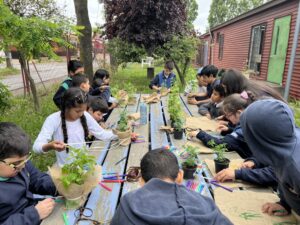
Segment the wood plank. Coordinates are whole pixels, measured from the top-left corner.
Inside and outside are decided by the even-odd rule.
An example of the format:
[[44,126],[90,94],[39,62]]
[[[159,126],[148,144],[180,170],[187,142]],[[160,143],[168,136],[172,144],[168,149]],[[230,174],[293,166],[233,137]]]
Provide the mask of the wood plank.
[[[137,133],[145,138],[145,142],[141,143],[131,144],[129,156],[127,165],[126,169],[127,171],[130,166],[140,166],[140,162],[142,158],[149,150],[149,122],[145,125],[141,125],[137,127],[134,128],[134,132]],[[127,193],[138,188],[140,183],[136,182],[133,183],[127,182],[123,185],[122,195],[126,194]],[[147,111],[148,113],[147,120],[149,120],[149,107],[147,104]]]
[[[86,207],[93,209],[93,214],[91,218],[97,221],[109,221],[113,217],[118,201],[120,193],[121,188],[121,184],[117,183],[106,183],[105,185],[111,188],[113,190],[110,192],[98,185],[92,192],[87,202]],[[102,170],[105,174],[105,172],[116,172],[121,174],[125,172],[126,159],[116,165],[116,162],[125,157],[128,157],[129,146],[113,146],[109,151],[102,166]],[[129,113],[136,112],[139,99],[138,97],[136,105],[128,106],[127,105],[126,109]],[[115,120],[110,122],[116,122],[119,118],[119,114],[122,109],[121,109],[114,114],[111,120]],[[82,224],[93,224],[88,222],[82,222]]]
[[[197,180],[202,184],[204,185],[203,191],[200,193],[203,195],[212,198],[212,196],[209,190],[209,186],[203,178],[202,174],[202,170],[201,169],[198,173],[200,174],[194,179]],[[170,137],[171,145],[175,146],[177,149],[181,149],[184,144],[186,143],[187,139],[185,135],[185,133],[183,139],[179,140],[175,139],[174,138],[173,134],[170,134]],[[164,111],[164,115],[169,126],[170,124],[170,116],[168,112],[168,105],[167,103],[168,99],[169,98],[165,97],[163,98],[162,99],[162,104]],[[190,116],[190,112],[186,107],[182,101],[182,106],[184,110],[184,112],[186,116]],[[184,183],[185,186],[187,181],[187,180],[185,180]]]
[[198,107],[199,106],[195,105],[188,104],[187,100],[187,96],[185,96],[182,94],[180,94],[180,96],[187,109],[188,109],[191,115],[196,117],[201,116],[198,112]]
[[160,130],[160,127],[165,125],[163,118],[161,103],[160,101],[159,103],[157,103],[149,105],[150,109],[150,120],[151,126],[150,124],[151,140],[151,150],[162,147],[163,146],[168,146],[169,144],[167,136],[165,132]]

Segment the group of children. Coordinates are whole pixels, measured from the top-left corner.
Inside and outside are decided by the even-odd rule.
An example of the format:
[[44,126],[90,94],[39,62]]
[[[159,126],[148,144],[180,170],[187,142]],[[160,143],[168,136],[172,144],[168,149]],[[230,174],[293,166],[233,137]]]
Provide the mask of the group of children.
[[[201,130],[190,135],[199,139],[207,146],[209,140],[213,139],[217,144],[226,143],[229,151],[236,151],[245,161],[240,169],[234,171],[227,169],[219,172],[214,179],[221,181],[240,179],[258,184],[278,187],[280,199],[279,203],[267,203],[263,205],[263,212],[273,215],[284,216],[293,211],[300,216],[300,129],[295,125],[293,112],[279,94],[267,86],[263,86],[245,78],[238,70],[227,70],[222,73],[221,79],[217,78],[218,70],[214,65],[208,65],[198,72],[197,76],[198,84],[202,93],[189,93],[190,103],[199,105],[199,112],[207,117],[219,120],[219,131],[225,137],[217,138]],[[183,173],[180,169],[176,157],[172,152],[161,149],[156,149],[145,154],[140,163],[141,171],[141,188],[124,195],[112,220],[111,224],[175,224],[232,224],[220,211],[213,201],[195,192],[189,191],[182,185]],[[33,146],[33,150],[37,153],[43,153],[54,150],[56,154],[58,167],[70,162],[68,157],[69,147],[81,147],[87,144],[91,134],[98,139],[105,141],[116,139],[115,135],[110,131],[103,129],[99,124],[105,115],[116,106],[111,97],[109,86],[109,74],[104,70],[98,70],[95,75],[91,89],[87,77],[83,73],[82,63],[72,60],[69,66],[69,78],[63,82],[53,99],[60,110],[48,116]],[[30,161],[31,142],[27,135],[18,127],[11,123],[2,122],[0,128],[0,224],[6,225],[39,224],[41,220],[50,215],[55,205],[53,199],[47,199],[37,202],[32,193],[55,196],[58,194],[49,175],[39,172]],[[164,86],[170,91],[175,77],[173,71],[174,64],[170,61],[165,64],[165,69],[151,81],[150,87],[158,92]]]

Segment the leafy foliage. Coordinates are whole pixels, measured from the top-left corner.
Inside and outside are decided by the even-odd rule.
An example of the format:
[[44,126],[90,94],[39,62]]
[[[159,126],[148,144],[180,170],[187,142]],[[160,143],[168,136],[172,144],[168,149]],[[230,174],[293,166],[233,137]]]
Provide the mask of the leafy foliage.
[[217,156],[216,160],[220,162],[226,161],[225,160],[225,158],[224,154],[227,150],[226,143],[217,145],[214,140],[210,140],[208,143],[209,146],[212,147],[214,152]]
[[11,107],[11,99],[10,101],[11,94],[10,92],[5,85],[0,82],[0,113],[2,113],[7,109]]
[[78,149],[70,147],[69,147],[71,151],[70,152],[70,159],[74,160],[73,162],[69,164],[65,164],[62,168],[62,172],[63,176],[62,175],[61,180],[65,188],[67,188],[73,183],[80,185],[82,185],[86,179],[88,175],[94,171],[96,163],[95,157],[89,154],[86,148]]
[[184,162],[182,164],[187,167],[192,168],[196,166],[197,164],[197,148],[192,146],[184,146],[185,152],[187,152],[188,155]]
[[110,0],[104,0],[106,19],[106,34],[109,40],[118,37],[123,40],[130,43],[134,43],[138,46],[143,47],[151,54],[157,46],[161,46],[172,38],[173,35],[183,33],[186,31],[187,17],[187,6],[186,1],[180,0],[167,1],[161,0],[156,1],[150,0],[122,0],[118,1]]
[[293,102],[292,100],[289,104],[292,108],[294,112],[295,122],[298,127],[300,127],[300,101],[293,100]]
[[229,20],[250,10],[263,4],[265,0],[213,0],[211,5],[210,8],[209,15],[208,19],[209,25],[211,28],[216,26]]
[[21,17],[39,17],[45,19],[53,19],[56,17],[62,17],[61,10],[56,4],[57,3],[53,0],[29,0],[31,1],[25,0],[4,0],[4,4],[8,6],[13,13]]
[[127,131],[129,127],[128,126],[128,122],[127,113],[125,110],[120,114],[120,118],[118,123],[117,130],[122,131],[120,132],[124,132]]

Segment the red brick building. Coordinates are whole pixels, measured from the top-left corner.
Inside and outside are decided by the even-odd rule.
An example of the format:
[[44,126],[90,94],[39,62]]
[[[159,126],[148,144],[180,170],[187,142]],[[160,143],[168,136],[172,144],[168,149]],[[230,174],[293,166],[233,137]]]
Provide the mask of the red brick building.
[[[254,79],[263,80],[285,87],[286,80],[290,61],[297,16],[299,0],[273,0],[263,5],[211,29],[210,32],[205,34],[200,37],[202,41],[202,45],[200,53],[202,60],[200,64],[204,65],[209,64],[213,64],[220,68],[235,68],[243,71],[248,70],[255,72]],[[300,47],[298,44],[290,92],[291,96],[300,99]]]

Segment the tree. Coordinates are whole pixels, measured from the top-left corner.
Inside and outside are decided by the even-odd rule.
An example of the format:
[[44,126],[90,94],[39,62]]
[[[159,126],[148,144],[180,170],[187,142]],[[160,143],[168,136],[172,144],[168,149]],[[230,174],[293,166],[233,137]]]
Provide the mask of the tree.
[[174,62],[175,68],[177,72],[182,85],[185,86],[186,84],[185,80],[186,74],[190,65],[191,61],[194,57],[196,53],[199,40],[196,36],[178,35],[179,36],[174,36],[171,41],[165,43],[163,47],[159,49],[157,49],[157,54],[161,55],[166,59],[170,59]]
[[210,8],[209,14],[208,21],[210,28],[214,27],[231,19],[248,11],[261,5],[266,1],[262,0],[213,0],[211,5]]
[[112,39],[117,37],[130,43],[134,43],[140,47],[144,47],[148,53],[148,55],[152,55],[157,46],[163,46],[166,42],[171,40],[174,35],[186,33],[187,27],[187,5],[185,0],[175,0],[171,1],[159,0],[155,1],[151,0],[103,0],[104,4],[106,17],[106,22],[105,26],[107,38]]
[[54,19],[58,17],[62,17],[61,11],[54,0],[29,0],[31,1],[25,0],[4,0],[4,4],[8,6],[13,13],[21,17],[37,17],[49,20],[50,19]]
[[[63,17],[64,16],[60,13],[61,11],[57,6],[54,0],[29,0],[31,1],[25,0],[4,0],[4,4],[8,6],[13,13],[21,17],[38,17],[49,20],[55,20],[57,21],[58,19]],[[8,68],[12,68],[11,57],[10,46],[7,46],[4,48],[5,52],[6,60],[6,64]]]
[[77,25],[84,28],[81,31],[82,35],[79,36],[80,46],[80,57],[84,65],[85,71],[85,72],[89,77],[89,78],[92,83],[93,77],[93,65],[92,50],[93,52],[92,45],[92,28],[89,20],[87,0],[74,0],[75,9],[76,13],[77,21]]
[[[56,43],[63,46],[73,47],[62,38],[64,34],[65,30],[69,29],[70,25],[62,22],[58,23],[54,23],[38,18],[22,18],[12,13],[8,7],[4,5],[0,1],[0,36],[3,38],[0,42],[0,50],[4,46],[15,46],[20,53],[20,60],[21,67],[26,77],[29,81],[31,90],[33,97],[35,108],[37,110],[39,110],[39,102],[35,85],[34,81],[30,75],[27,61],[33,58],[38,58],[44,55],[55,58],[56,56],[53,50],[52,44]],[[71,27],[73,31],[78,33],[75,28]]]

